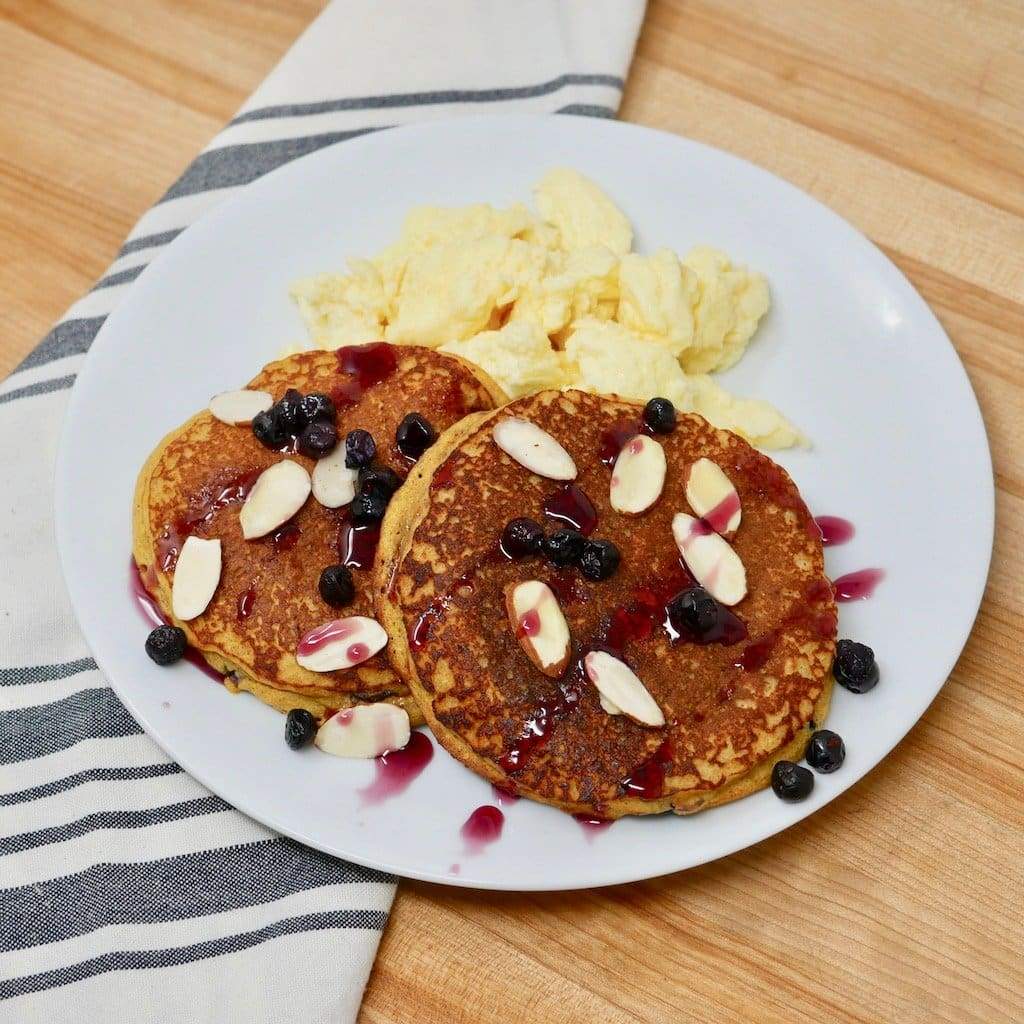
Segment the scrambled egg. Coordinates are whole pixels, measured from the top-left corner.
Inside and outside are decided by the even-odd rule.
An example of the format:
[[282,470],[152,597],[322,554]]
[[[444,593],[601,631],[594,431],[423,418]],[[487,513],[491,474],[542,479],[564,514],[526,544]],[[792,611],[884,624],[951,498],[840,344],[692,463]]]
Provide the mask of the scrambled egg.
[[371,260],[350,260],[348,274],[324,273],[295,283],[291,290],[315,347],[329,348],[378,340],[436,347],[481,365],[513,398],[547,388],[579,388],[644,401],[656,395],[668,396],[681,411],[697,411],[717,426],[735,431],[760,447],[776,448],[805,443],[801,433],[767,402],[730,395],[708,375],[739,361],[771,303],[764,275],[734,264],[725,253],[702,245],[681,257],[667,248],[648,256],[632,252],[633,231],[629,221],[596,184],[569,168],[549,171],[534,189],[538,214],[520,203],[503,210],[482,203],[459,208],[423,207],[409,212],[398,240]]

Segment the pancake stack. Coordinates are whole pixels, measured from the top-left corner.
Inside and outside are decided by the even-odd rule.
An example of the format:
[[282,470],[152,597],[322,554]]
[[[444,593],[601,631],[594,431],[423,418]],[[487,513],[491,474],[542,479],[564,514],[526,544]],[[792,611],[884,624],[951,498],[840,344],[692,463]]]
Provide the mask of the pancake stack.
[[[654,503],[637,514],[612,508],[612,476],[630,472],[618,458],[644,431],[641,407],[609,397],[549,390],[457,424],[422,460],[388,512],[378,554],[377,616],[390,634],[390,661],[409,685],[436,737],[454,757],[497,786],[574,813],[606,819],[628,814],[697,811],[766,787],[775,761],[801,757],[811,730],[828,712],[837,610],[824,570],[820,534],[787,472],[738,437],[694,415],[681,415],[672,431],[655,437],[664,455],[664,483]],[[672,622],[670,604],[698,584],[673,531],[714,520],[745,570],[746,591],[741,599],[716,607],[717,620],[701,637]],[[519,517],[530,517],[551,531],[570,523],[617,546],[622,562],[609,578],[592,582],[575,566],[557,568],[541,553],[511,559],[502,547],[503,525]],[[559,604],[571,640],[563,672],[545,672],[531,659],[509,615],[508,590],[525,581],[544,582]],[[531,471],[497,445],[500,424],[507,420],[527,421],[557,441],[577,469],[570,482],[550,479]],[[627,666],[651,696],[663,723],[654,726],[608,710],[585,665],[594,652]],[[702,459],[716,464],[732,484],[739,501],[706,509],[687,488],[690,471]]]
[[[169,620],[184,629],[190,646],[201,654],[231,689],[248,691],[282,712],[302,707],[321,719],[340,708],[386,700],[406,708],[415,724],[423,719],[405,684],[383,652],[346,671],[314,672],[300,666],[294,657],[298,641],[308,631],[341,614],[372,616],[372,568],[379,526],[353,527],[347,507],[325,508],[312,495],[286,524],[258,540],[243,540],[238,510],[261,472],[286,459],[312,471],[315,461],[293,450],[273,451],[258,443],[250,426],[224,423],[205,410],[163,439],[144,466],[137,483],[133,513],[133,553],[144,585]],[[361,428],[380,440],[376,460],[404,477],[413,465],[394,444],[397,426],[408,413],[420,412],[439,433],[471,413],[500,405],[506,397],[488,376],[468,362],[423,348],[376,345],[330,352],[303,352],[269,364],[247,387],[280,399],[288,389],[329,394],[337,410],[336,426],[343,443],[347,432]],[[171,596],[174,568],[184,540],[190,535],[221,540],[223,569],[220,582],[204,614],[187,622],[173,618]],[[326,605],[317,590],[321,570],[336,562],[350,566],[356,587],[355,599],[341,612]]]
[[[377,439],[377,460],[404,476],[379,528],[353,528],[350,507],[326,508],[311,496],[283,527],[258,539],[243,539],[238,508],[261,473],[283,459],[313,466],[301,453],[269,450],[246,428],[201,413],[162,441],[139,476],[134,515],[134,553],[148,591],[232,689],[248,691],[283,712],[302,707],[322,722],[340,709],[385,701],[403,708],[465,766],[502,788],[586,817],[697,811],[766,787],[776,761],[801,757],[811,732],[828,712],[837,611],[824,568],[820,534],[790,477],[740,438],[694,415],[673,415],[654,425],[636,403],[574,391],[546,391],[507,404],[498,387],[471,364],[424,348],[372,345],[353,360],[352,351],[303,353],[269,365],[248,387],[279,397],[289,388],[333,395],[339,436],[360,427]],[[318,672],[299,664],[300,640],[337,615],[372,617],[387,632],[384,649],[350,668]],[[171,599],[176,559],[186,535],[221,539],[224,567],[205,612],[183,623],[174,619]],[[343,613],[327,607],[317,590],[321,569],[340,560],[353,567],[357,594]],[[415,410],[431,422],[440,436],[416,461],[390,443],[401,420]]]

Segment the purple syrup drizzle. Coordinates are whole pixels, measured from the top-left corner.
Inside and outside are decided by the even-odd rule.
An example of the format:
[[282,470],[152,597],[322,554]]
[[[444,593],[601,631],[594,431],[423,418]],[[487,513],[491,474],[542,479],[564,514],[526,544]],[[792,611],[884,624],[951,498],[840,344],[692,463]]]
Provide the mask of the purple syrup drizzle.
[[413,731],[409,743],[401,750],[390,751],[375,759],[376,776],[372,784],[358,791],[363,804],[377,804],[404,792],[408,787],[422,772],[433,757],[434,749],[432,742],[425,733]]
[[478,854],[488,845],[500,839],[504,823],[504,813],[498,808],[491,805],[484,805],[475,809],[460,829],[460,833],[465,842],[466,852],[471,855]]

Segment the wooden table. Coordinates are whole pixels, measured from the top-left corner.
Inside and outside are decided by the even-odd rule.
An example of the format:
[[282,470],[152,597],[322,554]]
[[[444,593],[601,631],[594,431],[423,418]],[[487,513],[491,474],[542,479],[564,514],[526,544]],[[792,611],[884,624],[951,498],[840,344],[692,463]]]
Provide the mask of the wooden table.
[[[992,445],[998,489],[996,548],[988,591],[976,628],[950,681],[918,726],[870,776],[811,819],[743,853],[667,879],[599,891],[549,896],[497,895],[402,883],[361,1014],[368,1023],[658,1021],[997,1022],[1024,1021],[1024,719],[1024,203],[1024,5],[994,0],[787,0],[663,0],[651,4],[622,109],[623,118],[685,134],[745,156],[814,194],[865,232],[901,267],[935,310],[960,352],[982,404]],[[198,0],[167,5],[156,0],[0,0],[0,373],[10,368],[108,264],[128,229],[228,117],[320,7],[312,0],[260,5]]]

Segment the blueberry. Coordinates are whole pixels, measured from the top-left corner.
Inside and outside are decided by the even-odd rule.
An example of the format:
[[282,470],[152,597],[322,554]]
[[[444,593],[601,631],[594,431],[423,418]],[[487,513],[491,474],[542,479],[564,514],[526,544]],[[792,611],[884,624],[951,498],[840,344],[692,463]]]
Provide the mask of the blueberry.
[[257,440],[266,447],[273,450],[278,450],[285,446],[290,439],[290,434],[282,422],[278,407],[274,406],[269,410],[257,414],[252,421],[252,430]]
[[411,459],[417,459],[435,442],[437,435],[434,429],[422,415],[414,412],[406,415],[399,425],[396,431],[396,442],[402,454]]
[[361,491],[355,497],[350,507],[350,516],[353,523],[358,526],[378,523],[383,519],[389,500],[384,496],[374,491]]
[[803,800],[811,793],[814,783],[814,776],[808,769],[787,760],[780,760],[774,766],[772,771],[771,782],[772,789],[779,798],[788,802],[797,802]]
[[878,683],[880,675],[873,651],[869,646],[853,641],[845,639],[838,641],[832,670],[835,680],[853,693],[863,693],[871,689]]
[[543,539],[542,551],[546,558],[555,566],[568,566],[579,562],[587,542],[582,533],[574,529],[560,529]]
[[812,733],[805,755],[808,764],[817,771],[826,774],[836,771],[844,762],[846,753],[845,746],[840,736],[831,730],[823,729]]
[[703,637],[717,625],[719,617],[719,608],[714,598],[703,587],[694,587],[678,594],[669,603],[667,609],[670,622],[678,632]]
[[664,434],[670,433],[676,426],[676,411],[672,402],[666,398],[654,397],[646,404],[643,414],[643,418],[648,427],[654,432]]
[[345,464],[348,468],[358,469],[370,466],[376,454],[376,444],[371,434],[363,429],[357,429],[348,433],[345,440],[345,449],[346,453]]
[[359,490],[376,492],[388,498],[395,493],[402,483],[401,477],[393,470],[385,466],[369,466],[360,470],[358,476]]
[[590,580],[601,581],[609,578],[616,572],[621,560],[621,555],[617,546],[609,540],[587,540],[580,561],[580,570],[583,576]]
[[529,518],[521,517],[513,519],[507,523],[502,533],[500,543],[503,552],[511,558],[516,559],[523,558],[539,552],[544,540],[544,532],[540,524]]
[[312,423],[321,420],[333,422],[337,416],[333,401],[326,393],[314,392],[303,397],[301,404],[302,410],[308,423]]
[[327,567],[322,570],[319,581],[319,592],[322,599],[329,605],[336,607],[341,607],[350,603],[356,595],[351,572],[345,565],[336,564]]
[[317,733],[317,720],[308,710],[297,708],[289,711],[286,718],[285,731],[285,740],[290,749],[297,750],[311,743]]
[[184,656],[187,646],[187,640],[184,632],[181,628],[168,625],[162,625],[151,631],[146,640],[145,649],[149,657],[158,665],[165,666],[175,663]]
[[298,452],[312,459],[319,459],[324,457],[334,450],[338,442],[338,433],[333,423],[323,420],[319,420],[310,423],[303,429],[298,439]]
[[288,433],[294,435],[299,433],[306,425],[308,421],[303,406],[303,396],[295,389],[288,389],[276,405],[281,423]]

